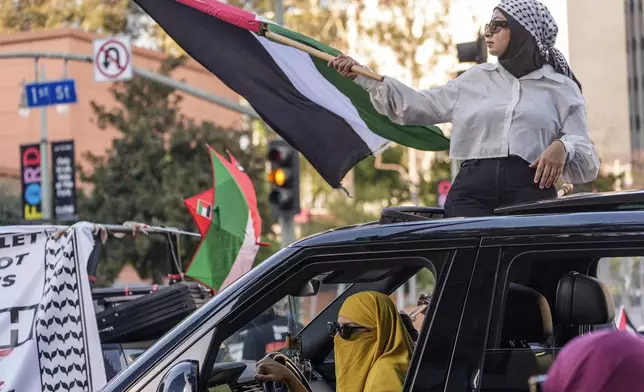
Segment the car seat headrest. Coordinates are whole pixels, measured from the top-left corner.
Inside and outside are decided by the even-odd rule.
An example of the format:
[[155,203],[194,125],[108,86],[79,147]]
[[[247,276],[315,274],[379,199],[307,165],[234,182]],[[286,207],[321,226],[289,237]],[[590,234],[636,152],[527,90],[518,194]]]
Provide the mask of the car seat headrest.
[[551,310],[546,298],[537,291],[525,286],[513,283],[509,283],[505,309],[502,337],[502,341],[506,342],[511,341],[519,341],[535,343],[546,342],[553,336],[553,326]]
[[568,326],[579,325],[601,325],[609,323],[613,321],[615,317],[615,307],[613,298],[607,286],[596,278],[580,274],[576,272],[571,272],[562,277],[558,283],[556,301],[556,313],[558,323]]

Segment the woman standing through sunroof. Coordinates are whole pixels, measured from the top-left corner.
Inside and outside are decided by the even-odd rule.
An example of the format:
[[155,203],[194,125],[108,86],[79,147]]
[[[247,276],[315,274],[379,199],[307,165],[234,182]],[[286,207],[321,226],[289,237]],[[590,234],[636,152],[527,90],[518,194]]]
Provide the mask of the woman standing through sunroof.
[[477,65],[446,85],[426,91],[417,91],[390,77],[379,82],[351,72],[352,66],[359,64],[348,56],[341,55],[328,64],[366,89],[376,109],[396,123],[403,124],[425,125],[451,122],[453,126],[449,157],[463,162],[445,203],[445,215],[451,217],[491,216],[496,208],[505,205],[556,198],[555,182],[562,176],[565,181],[573,184],[586,183],[595,179],[599,169],[599,159],[589,137],[586,115],[586,106],[581,87],[563,55],[554,46],[559,29],[548,9],[537,0],[503,0],[493,11],[492,19],[485,27],[486,42],[491,54],[498,57],[498,63]]

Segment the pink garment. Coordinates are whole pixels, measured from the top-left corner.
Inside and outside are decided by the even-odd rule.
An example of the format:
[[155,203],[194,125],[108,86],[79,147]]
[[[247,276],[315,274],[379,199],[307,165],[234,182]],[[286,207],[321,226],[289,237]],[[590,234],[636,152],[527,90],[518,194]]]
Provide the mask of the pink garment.
[[557,357],[548,374],[548,379],[543,386],[544,392],[629,392],[644,391],[644,338],[627,332],[618,332],[611,331],[595,333],[574,339],[568,343]]

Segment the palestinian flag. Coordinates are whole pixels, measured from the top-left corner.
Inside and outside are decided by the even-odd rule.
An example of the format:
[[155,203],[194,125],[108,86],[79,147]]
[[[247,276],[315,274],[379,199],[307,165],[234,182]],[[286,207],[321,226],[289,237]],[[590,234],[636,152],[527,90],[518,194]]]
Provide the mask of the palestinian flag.
[[212,204],[198,198],[197,202],[196,213],[201,216],[209,220],[211,219],[212,209]]
[[266,123],[308,160],[331,186],[338,188],[344,175],[361,160],[386,148],[390,141],[416,149],[437,151],[449,149],[449,141],[437,127],[401,126],[376,112],[366,91],[327,66],[327,62],[296,48],[278,43],[265,37],[267,31],[335,56],[340,55],[339,51],[307,37],[274,24],[258,20],[254,14],[214,0],[135,0],[185,51],[237,93],[245,98]]
[[235,158],[228,152],[230,162],[208,146],[214,178],[214,188],[184,200],[185,205],[191,213],[203,238],[186,270],[186,275],[204,283],[217,292],[227,286],[252,269],[259,246],[259,238],[261,231],[261,220],[257,206],[256,194],[250,178],[243,171]]
[[202,237],[207,233],[207,231],[211,224],[214,199],[214,189],[210,189],[183,201],[189,211],[190,211]]

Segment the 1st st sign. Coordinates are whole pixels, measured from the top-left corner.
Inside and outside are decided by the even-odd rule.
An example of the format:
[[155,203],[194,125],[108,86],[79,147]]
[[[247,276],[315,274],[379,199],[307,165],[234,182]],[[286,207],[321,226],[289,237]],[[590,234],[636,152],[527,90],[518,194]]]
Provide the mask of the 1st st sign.
[[67,104],[73,104],[77,102],[77,98],[74,80],[68,79],[70,80],[62,80],[25,84],[25,92],[27,99],[27,106],[30,108],[48,106]]

